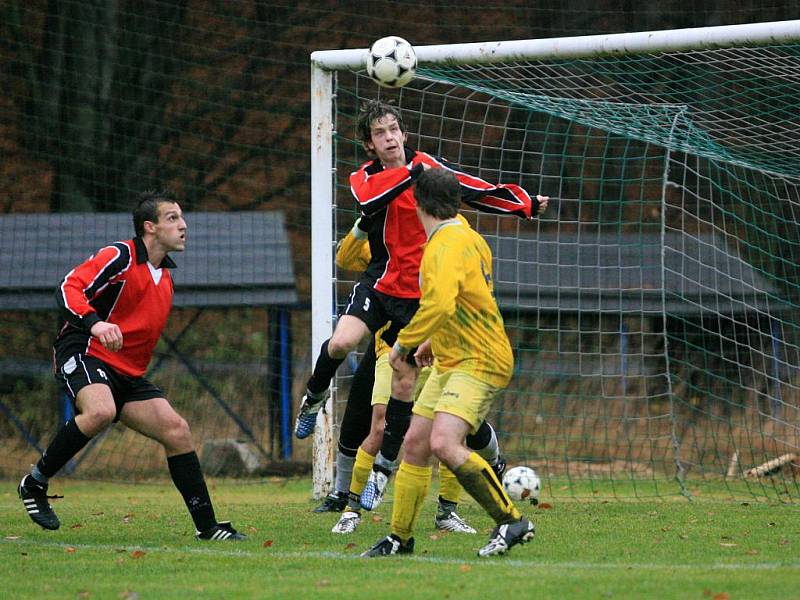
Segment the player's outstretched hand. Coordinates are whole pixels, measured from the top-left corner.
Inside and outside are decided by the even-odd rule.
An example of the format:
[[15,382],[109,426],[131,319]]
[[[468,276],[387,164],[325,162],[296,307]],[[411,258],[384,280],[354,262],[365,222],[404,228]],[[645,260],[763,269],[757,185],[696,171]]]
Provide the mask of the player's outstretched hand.
[[549,201],[549,196],[538,195],[536,196],[538,203],[538,209],[536,213],[541,214],[547,209]]
[[117,325],[103,321],[99,321],[92,326],[91,330],[91,334],[100,341],[104,347],[113,352],[119,351],[123,345],[123,337],[120,329]]

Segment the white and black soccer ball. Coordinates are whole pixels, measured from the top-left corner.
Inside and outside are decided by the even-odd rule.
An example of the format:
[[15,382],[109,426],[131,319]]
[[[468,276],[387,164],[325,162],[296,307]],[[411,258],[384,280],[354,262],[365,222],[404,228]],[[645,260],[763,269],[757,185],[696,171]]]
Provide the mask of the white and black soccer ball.
[[511,499],[517,501],[528,500],[533,504],[538,504],[541,487],[540,479],[533,468],[525,466],[516,466],[506,471],[503,477],[502,484],[507,493]]
[[409,42],[399,36],[388,36],[376,40],[369,49],[366,64],[366,71],[370,78],[383,87],[392,88],[399,88],[409,83],[414,77],[417,65],[417,59],[413,48]]

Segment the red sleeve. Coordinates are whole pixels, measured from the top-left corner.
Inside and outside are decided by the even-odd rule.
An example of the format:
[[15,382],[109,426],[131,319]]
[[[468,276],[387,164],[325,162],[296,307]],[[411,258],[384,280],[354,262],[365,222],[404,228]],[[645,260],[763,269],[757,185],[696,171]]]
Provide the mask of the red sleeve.
[[72,324],[88,331],[97,322],[101,320],[89,302],[97,295],[116,277],[128,269],[131,262],[131,251],[129,246],[121,241],[102,249],[89,259],[76,267],[65,276],[60,285],[57,292],[57,302],[63,317]]
[[358,203],[362,212],[367,215],[371,215],[381,211],[393,200],[410,186],[423,170],[421,163],[412,167],[406,166],[386,169],[370,174],[368,167],[374,163],[369,162],[350,175],[351,191]]
[[483,212],[498,214],[512,214],[524,219],[530,219],[538,213],[538,200],[532,198],[521,186],[514,184],[492,184],[478,177],[468,174],[453,164],[443,159],[434,157],[425,153],[420,152],[416,154],[433,166],[438,166],[452,171],[457,177],[461,186],[461,196],[463,201],[470,206]]

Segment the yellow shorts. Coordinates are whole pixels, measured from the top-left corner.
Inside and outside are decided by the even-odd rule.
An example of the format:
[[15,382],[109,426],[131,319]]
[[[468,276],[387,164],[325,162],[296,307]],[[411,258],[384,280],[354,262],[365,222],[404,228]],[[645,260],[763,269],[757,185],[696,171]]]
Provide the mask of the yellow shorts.
[[[391,384],[393,371],[389,363],[389,352],[378,356],[375,368],[375,379],[373,387],[371,405],[381,404],[386,405],[391,394]],[[419,397],[419,395],[425,384],[432,369],[429,366],[421,369],[418,375],[415,390],[415,398]]]
[[413,413],[432,420],[436,412],[443,412],[457,416],[461,418],[471,425],[471,432],[475,433],[489,411],[493,401],[500,389],[490,385],[456,369],[442,373],[434,366],[413,408]]

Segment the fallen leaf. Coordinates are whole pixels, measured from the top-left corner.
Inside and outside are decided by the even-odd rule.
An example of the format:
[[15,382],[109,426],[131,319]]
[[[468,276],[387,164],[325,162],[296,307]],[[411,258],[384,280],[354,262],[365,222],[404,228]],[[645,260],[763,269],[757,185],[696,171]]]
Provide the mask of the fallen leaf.
[[76,548],[71,546],[69,546],[65,548],[65,552],[68,553],[74,553],[76,552]]
[[375,523],[379,523],[383,521],[383,517],[379,514],[373,514],[371,517],[372,522]]
[[540,503],[538,504],[538,508],[544,510],[552,509],[554,507],[550,504],[545,502],[546,503]]
[[437,534],[431,534],[429,537],[430,540],[435,541],[439,540],[440,538],[441,537]]
[[780,538],[779,543],[779,545],[787,545],[789,542],[790,541],[786,538]]
[[331,582],[327,579],[322,579],[317,582],[318,587],[325,587],[329,585],[330,583]]
[[752,556],[760,554],[758,553],[760,552],[756,549],[750,549],[745,553]]
[[735,543],[720,543],[720,546],[723,547],[735,547],[738,545]]
[[704,596],[708,597],[712,595],[712,591],[709,589],[704,589],[703,592],[703,596]]
[[690,537],[686,534],[681,534],[680,533],[679,538],[683,540],[686,540]]
[[345,548],[346,550],[350,550],[356,547],[356,544],[352,542],[347,544],[346,544]]
[[136,559],[138,559],[144,557],[146,553],[143,551],[138,549],[133,551],[130,554],[131,558]]
[[77,524],[73,524],[70,528],[73,529],[77,529],[82,527],[83,525],[79,523],[75,523]]
[[133,591],[123,591],[118,597],[124,600],[137,600],[139,599],[139,595],[137,592]]
[[88,598],[90,597],[90,593],[88,591],[84,590],[78,592],[78,598]]
[[93,517],[94,516],[103,516],[104,514],[104,512],[102,511],[97,512],[91,513]]
[[267,548],[272,547],[273,543],[273,540],[266,540],[262,543],[262,547]]
[[713,596],[713,600],[730,600],[730,595],[726,592],[721,592]]
[[252,534],[257,532],[258,530],[254,527],[250,525],[249,525],[245,527],[245,529],[247,532]]
[[462,564],[459,568],[460,572],[465,573],[469,572],[473,569],[472,568],[470,565],[466,564]]

